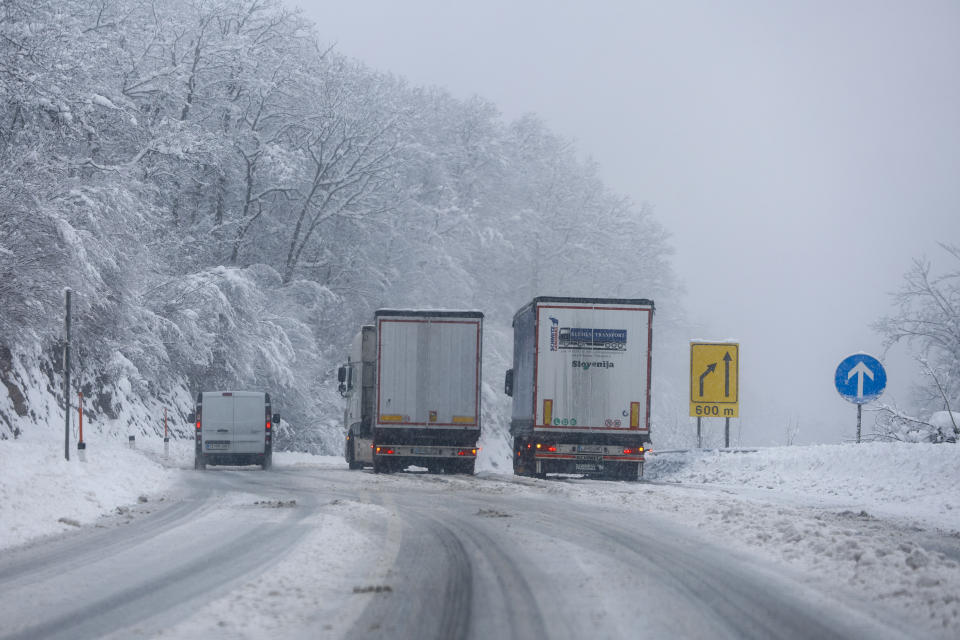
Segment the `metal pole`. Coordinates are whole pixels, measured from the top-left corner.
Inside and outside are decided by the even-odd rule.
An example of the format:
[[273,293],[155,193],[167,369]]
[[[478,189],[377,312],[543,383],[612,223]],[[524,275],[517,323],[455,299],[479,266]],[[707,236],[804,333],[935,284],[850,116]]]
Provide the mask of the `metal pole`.
[[730,419],[728,416],[725,420],[725,448],[729,448],[730,444]]
[[83,439],[83,433],[82,429],[83,421],[83,396],[82,392],[78,392],[78,457],[81,462],[85,462],[85,454],[86,444]]
[[70,339],[71,317],[71,291],[68,287],[65,292],[65,339],[63,363],[64,373],[65,422],[65,459],[69,461],[70,421],[71,404],[70,401]]
[[169,442],[167,420],[167,409],[165,406],[164,411],[164,457],[167,458],[169,457]]
[[697,449],[702,448],[702,441],[701,422],[702,418],[697,416]]
[[861,442],[861,426],[862,408],[862,404],[857,403],[857,423],[856,442],[859,443]]

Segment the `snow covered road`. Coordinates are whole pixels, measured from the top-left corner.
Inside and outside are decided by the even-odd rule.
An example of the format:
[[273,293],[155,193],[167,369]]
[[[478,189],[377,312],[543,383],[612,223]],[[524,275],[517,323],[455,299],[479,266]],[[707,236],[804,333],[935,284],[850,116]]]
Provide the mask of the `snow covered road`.
[[[313,463],[279,464],[271,473],[250,469],[179,470],[180,480],[163,495],[69,533],[4,551],[0,559],[0,638],[136,637],[189,638],[585,638],[844,638],[953,637],[958,628],[915,609],[913,618],[855,583],[829,574],[842,568],[833,557],[794,563],[782,553],[789,543],[770,540],[754,549],[723,534],[744,537],[753,521],[777,537],[777,518],[801,532],[815,521],[829,534],[835,522],[818,520],[823,511],[775,507],[723,492],[676,486],[554,479],[536,480],[489,474],[474,477],[350,472],[328,459]],[[924,564],[911,579],[936,582],[930,589],[944,595],[948,613],[960,569],[946,557],[917,546],[892,552]],[[890,529],[870,519],[836,517],[865,554],[889,546]],[[817,553],[811,542],[789,542],[799,556]],[[949,538],[930,535],[952,548]]]

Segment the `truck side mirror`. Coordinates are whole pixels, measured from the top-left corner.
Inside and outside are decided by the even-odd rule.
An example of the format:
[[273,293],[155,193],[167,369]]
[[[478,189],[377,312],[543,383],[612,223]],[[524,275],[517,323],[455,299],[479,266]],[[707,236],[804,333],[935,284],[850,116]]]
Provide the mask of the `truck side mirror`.
[[272,417],[272,422],[274,425],[278,425],[280,423],[281,419],[280,414],[278,413],[274,413]]
[[341,382],[338,386],[338,390],[340,394],[340,395],[345,397],[346,395],[347,388],[345,384]]
[[188,424],[189,423],[195,423],[196,421],[196,415],[194,412],[190,412],[187,417]]
[[[343,383],[345,382],[346,378],[347,371],[345,366],[341,366],[338,370],[338,382]],[[341,387],[343,387],[343,385],[341,383]]]
[[506,370],[504,385],[504,393],[508,396],[512,397],[513,393],[513,368]]

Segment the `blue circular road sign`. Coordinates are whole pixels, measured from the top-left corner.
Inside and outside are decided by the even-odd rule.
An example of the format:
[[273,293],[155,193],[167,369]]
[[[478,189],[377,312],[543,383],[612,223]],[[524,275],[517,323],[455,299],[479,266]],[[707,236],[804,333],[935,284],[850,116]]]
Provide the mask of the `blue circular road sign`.
[[873,400],[880,396],[885,389],[887,378],[885,370],[881,363],[875,358],[866,354],[855,354],[847,357],[838,365],[835,375],[835,385],[840,395],[850,402],[858,404],[864,404]]

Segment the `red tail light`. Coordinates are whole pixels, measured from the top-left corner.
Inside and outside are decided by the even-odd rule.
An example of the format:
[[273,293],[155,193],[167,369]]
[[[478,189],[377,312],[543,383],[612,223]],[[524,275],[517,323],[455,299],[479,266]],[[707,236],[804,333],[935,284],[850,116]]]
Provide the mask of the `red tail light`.
[[551,445],[547,446],[547,451],[550,452],[555,452],[557,451],[557,447],[554,445]]
[[634,449],[630,448],[624,448],[623,451],[624,454],[632,454],[634,453]]
[[267,421],[266,424],[266,430],[271,430],[271,422]]
[[201,429],[201,421],[198,420],[196,423],[196,429],[199,430]]

